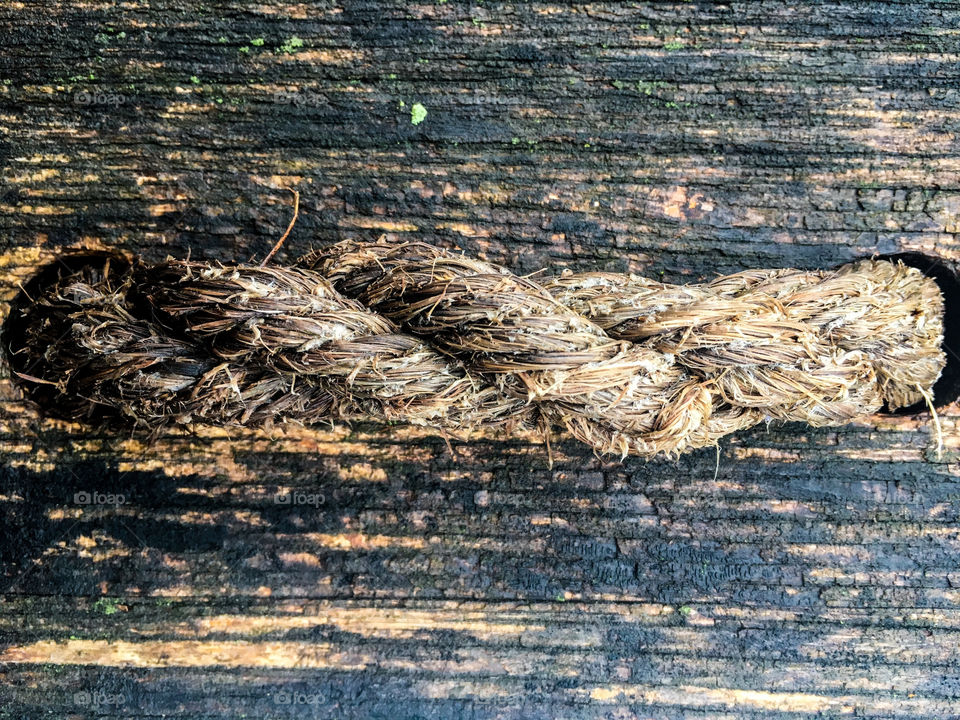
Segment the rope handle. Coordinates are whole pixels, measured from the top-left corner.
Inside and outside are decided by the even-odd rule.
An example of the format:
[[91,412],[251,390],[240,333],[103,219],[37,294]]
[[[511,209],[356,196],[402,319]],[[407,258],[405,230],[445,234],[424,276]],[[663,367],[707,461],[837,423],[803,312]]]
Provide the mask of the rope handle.
[[108,251],[67,253],[41,271],[23,289],[4,328],[8,361],[24,392],[48,415],[86,423],[126,424],[156,432],[169,425],[268,426],[278,422],[308,424],[361,418],[428,425],[450,433],[489,427],[538,429],[563,428],[601,454],[667,456],[718,443],[720,437],[768,420],[801,421],[814,426],[841,425],[880,411],[903,412],[954,400],[960,391],[955,322],[944,326],[945,314],[956,315],[960,280],[947,262],[913,253],[854,262],[832,270],[750,270],[698,284],[672,285],[633,275],[601,272],[520,278],[501,266],[419,242],[381,240],[374,242],[345,241],[309,254],[290,267],[244,264],[229,265],[170,259],[156,265]]

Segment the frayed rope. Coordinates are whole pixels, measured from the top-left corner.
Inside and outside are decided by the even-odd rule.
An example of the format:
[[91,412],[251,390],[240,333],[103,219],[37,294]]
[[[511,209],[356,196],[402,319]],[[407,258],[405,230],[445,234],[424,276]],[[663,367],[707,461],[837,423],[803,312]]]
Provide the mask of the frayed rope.
[[418,242],[381,241],[346,241],[308,255],[291,267],[221,264],[174,260],[152,265],[106,253],[77,263],[66,257],[31,285],[7,325],[11,369],[47,413],[82,422],[126,421],[155,431],[170,425],[262,426],[284,421],[308,424],[359,418],[415,423],[457,433],[482,427],[563,428],[601,453],[650,457],[715,444],[720,437],[769,419],[838,426],[886,408],[894,409],[927,400],[943,368],[943,299],[935,282],[899,262],[864,260],[830,271],[752,270],[693,285],[669,285],[633,275],[606,273],[565,274],[552,278],[521,278],[502,267]]

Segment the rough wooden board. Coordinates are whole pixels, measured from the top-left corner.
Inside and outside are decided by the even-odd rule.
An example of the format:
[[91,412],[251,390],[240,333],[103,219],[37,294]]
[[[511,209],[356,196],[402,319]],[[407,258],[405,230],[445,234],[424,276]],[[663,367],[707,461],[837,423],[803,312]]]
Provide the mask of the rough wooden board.
[[[554,468],[532,438],[476,438],[450,455],[442,437],[413,428],[342,428],[277,436],[249,433],[162,437],[155,446],[40,420],[5,383],[0,423],[3,594],[0,609],[0,716],[526,718],[960,717],[960,432],[956,407],[943,413],[945,452],[938,459],[927,419],[883,418],[840,429],[760,428],[723,444],[673,462],[600,462],[576,442],[559,441]],[[0,295],[5,303],[36,265],[65,245],[111,245],[159,258],[168,253],[232,260],[264,254],[289,221],[289,187],[301,190],[303,214],[280,259],[336,239],[392,233],[463,248],[519,270],[628,269],[678,282],[756,266],[824,267],[871,253],[912,248],[958,258],[960,6],[953,2],[717,3],[316,3],[48,2],[4,4],[0,58]],[[75,492],[123,493],[120,507],[76,504]],[[280,505],[274,495],[294,489],[317,505]],[[98,690],[123,697],[123,706],[90,703]],[[428,110],[422,124],[410,123],[417,101]],[[285,691],[307,704],[279,704]]]

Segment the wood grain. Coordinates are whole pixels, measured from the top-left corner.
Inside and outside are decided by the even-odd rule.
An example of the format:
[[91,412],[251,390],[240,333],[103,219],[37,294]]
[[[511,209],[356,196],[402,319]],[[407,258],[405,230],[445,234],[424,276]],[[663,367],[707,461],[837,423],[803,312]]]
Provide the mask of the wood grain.
[[[881,417],[839,429],[761,427],[675,462],[601,462],[577,442],[555,438],[552,469],[537,438],[484,436],[451,442],[426,430],[365,425],[272,434],[205,430],[146,441],[43,420],[3,378],[0,407],[0,717],[618,718],[960,718],[960,410],[943,411],[944,453],[937,457],[929,417]],[[122,4],[31,0],[0,7],[0,314],[23,280],[64,247],[110,245],[157,260],[168,254],[232,261],[263,257],[290,221],[290,188],[301,193],[301,216],[279,260],[339,239],[392,234],[464,249],[520,271],[629,270],[679,283],[751,267],[829,267],[853,258],[910,249],[960,259],[960,64],[960,5],[954,2],[866,2],[410,3],[136,0]],[[413,124],[416,103],[428,114]]]

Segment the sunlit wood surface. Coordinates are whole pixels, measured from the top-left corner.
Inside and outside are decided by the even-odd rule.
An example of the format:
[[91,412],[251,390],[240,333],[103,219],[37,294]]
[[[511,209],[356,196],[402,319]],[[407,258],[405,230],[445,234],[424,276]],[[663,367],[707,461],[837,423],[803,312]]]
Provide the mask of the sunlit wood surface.
[[[450,441],[429,430],[368,425],[274,432],[199,430],[162,435],[156,442],[46,421],[18,395],[5,370],[0,387],[0,717],[513,719],[960,718],[960,410],[944,408],[940,456],[929,417],[880,417],[841,429],[763,426],[676,461],[600,460],[578,442],[554,436],[552,469],[538,437],[490,435]],[[858,257],[910,248],[955,259],[960,255],[960,4],[949,2],[514,3],[486,2],[63,1],[30,0],[0,6],[0,313],[26,278],[64,247],[116,247],[157,260],[169,254],[230,262],[263,257],[290,222],[292,188],[301,193],[301,217],[276,262],[338,239],[392,234],[463,249],[519,271],[628,270],[679,283],[751,267],[828,267]],[[83,503],[83,492],[114,496],[113,504]]]

